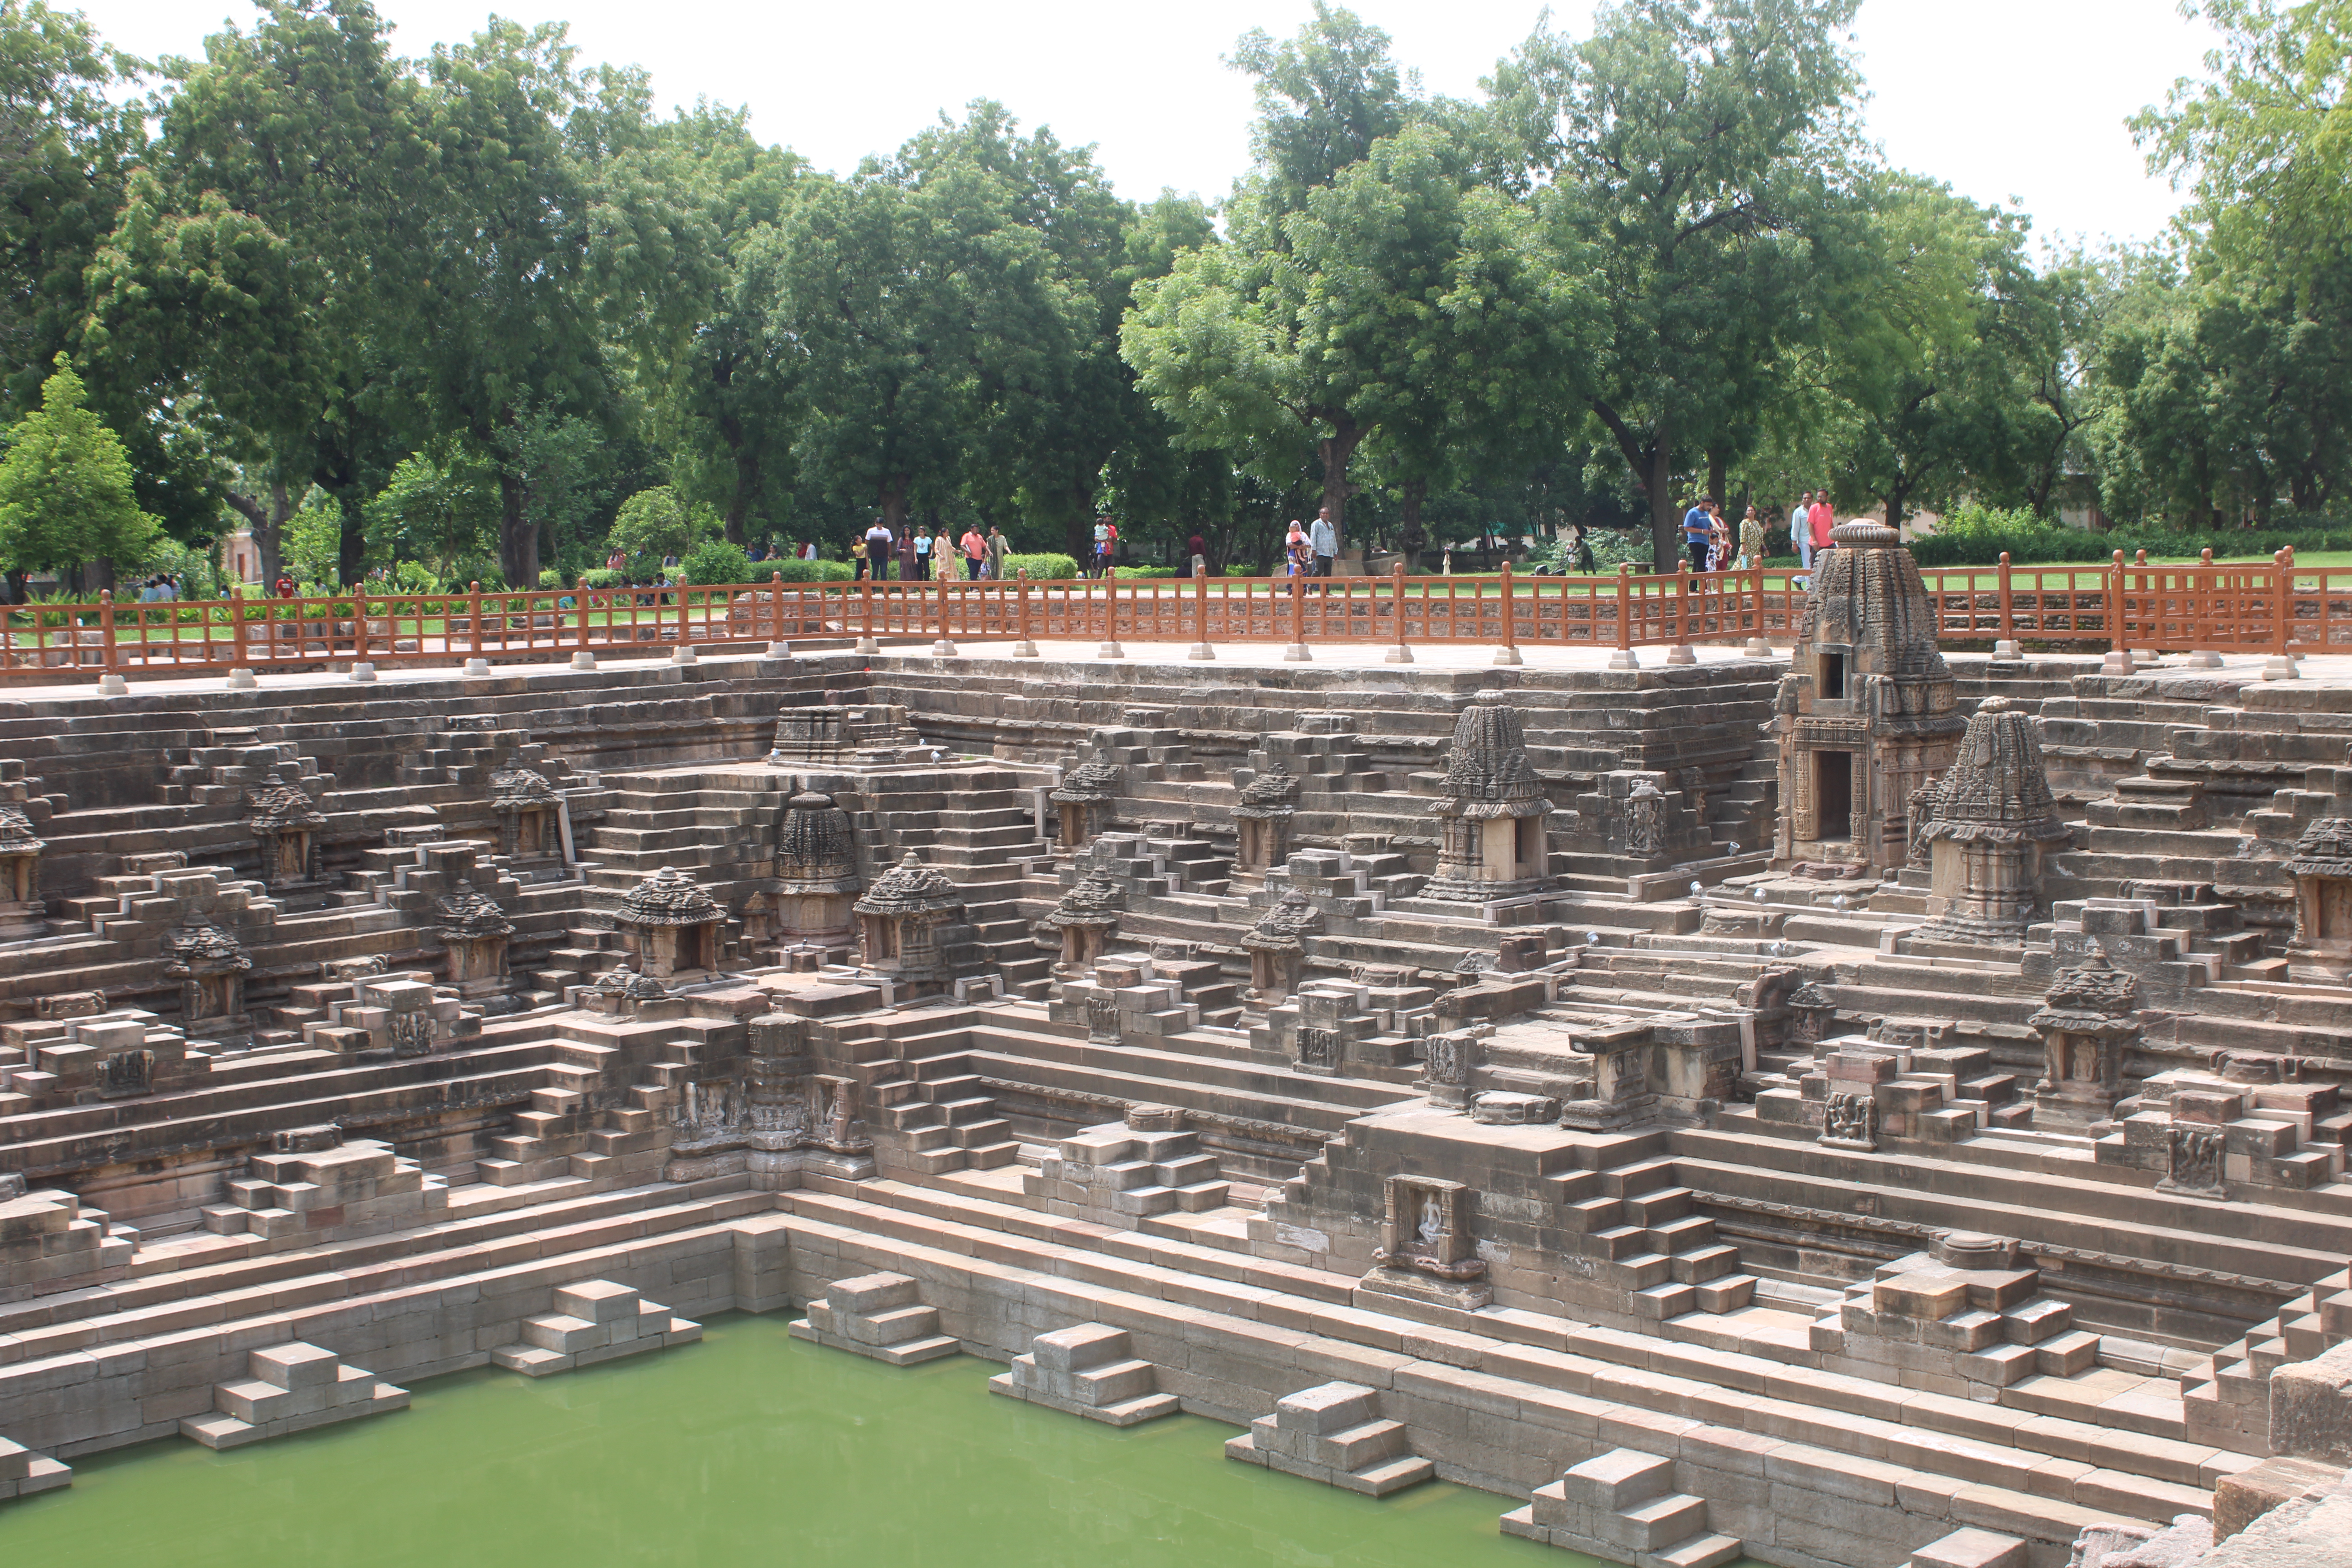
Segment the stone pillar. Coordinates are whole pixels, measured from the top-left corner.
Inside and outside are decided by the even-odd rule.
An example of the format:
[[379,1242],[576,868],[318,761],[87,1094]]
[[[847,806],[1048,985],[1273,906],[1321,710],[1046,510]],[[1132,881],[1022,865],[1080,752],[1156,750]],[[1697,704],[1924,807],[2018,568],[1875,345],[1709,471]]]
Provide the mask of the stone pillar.
[[1652,1046],[1651,1026],[1646,1023],[1628,1023],[1580,1033],[1571,1041],[1573,1050],[1593,1058],[1593,1098],[1568,1100],[1562,1104],[1560,1125],[1584,1131],[1613,1131],[1654,1116],[1657,1101],[1649,1083],[1648,1058]]

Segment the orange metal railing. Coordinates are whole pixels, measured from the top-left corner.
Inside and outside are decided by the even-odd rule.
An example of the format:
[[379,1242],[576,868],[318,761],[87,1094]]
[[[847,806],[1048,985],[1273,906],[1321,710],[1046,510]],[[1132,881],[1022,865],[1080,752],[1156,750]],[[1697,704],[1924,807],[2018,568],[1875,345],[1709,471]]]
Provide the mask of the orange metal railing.
[[[0,606],[0,677],[13,680],[354,662],[399,664],[541,658],[584,651],[610,657],[666,655],[681,645],[716,649],[795,641],[898,640],[1365,644],[1633,648],[1796,636],[1806,604],[1801,575],[1782,569],[1604,576],[1518,575],[1507,567],[1496,575],[1389,577],[837,582],[408,595],[342,594],[300,598],[134,604],[113,601]],[[2352,571],[2299,568],[2284,550],[2270,563],[2126,563],[2120,552],[2105,565],[1927,569],[1921,573],[1941,640],[2251,653],[2352,651]]]

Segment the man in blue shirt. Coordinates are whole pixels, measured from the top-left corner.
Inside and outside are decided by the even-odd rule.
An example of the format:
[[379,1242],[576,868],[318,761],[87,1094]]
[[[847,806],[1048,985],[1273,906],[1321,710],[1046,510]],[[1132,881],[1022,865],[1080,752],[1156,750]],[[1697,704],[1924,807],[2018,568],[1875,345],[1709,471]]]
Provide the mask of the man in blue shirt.
[[1709,565],[1709,542],[1712,521],[1703,501],[1695,500],[1686,512],[1684,521],[1685,541],[1694,572],[1706,573]]
[[1330,520],[1329,507],[1320,509],[1317,520],[1309,530],[1310,547],[1315,558],[1315,576],[1331,577],[1339,545],[1336,531]]

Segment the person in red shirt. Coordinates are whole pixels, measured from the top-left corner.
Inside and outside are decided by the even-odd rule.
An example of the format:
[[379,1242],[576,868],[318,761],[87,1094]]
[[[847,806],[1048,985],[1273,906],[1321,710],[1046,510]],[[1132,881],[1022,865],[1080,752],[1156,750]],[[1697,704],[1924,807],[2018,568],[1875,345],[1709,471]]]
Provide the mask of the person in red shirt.
[[1834,525],[1834,512],[1827,498],[1827,490],[1818,491],[1816,500],[1809,513],[1809,530],[1813,549],[1818,552],[1831,546],[1831,531]]
[[273,588],[276,596],[282,599],[292,599],[298,596],[298,585],[289,574],[282,572],[276,580]]

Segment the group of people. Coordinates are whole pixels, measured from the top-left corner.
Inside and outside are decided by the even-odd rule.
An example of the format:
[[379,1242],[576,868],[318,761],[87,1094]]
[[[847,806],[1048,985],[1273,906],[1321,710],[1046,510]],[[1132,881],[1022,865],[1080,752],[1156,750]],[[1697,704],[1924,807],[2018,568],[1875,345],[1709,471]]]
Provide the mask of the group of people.
[[[1748,505],[1738,526],[1736,556],[1733,552],[1731,531],[1720,502],[1695,499],[1683,518],[1685,544],[1695,572],[1742,570],[1762,563],[1767,553],[1765,525],[1757,507]],[[1814,552],[1831,548],[1835,518],[1827,489],[1806,491],[1791,511],[1788,527],[1804,572],[1811,572]]]
[[145,580],[140,586],[137,601],[142,604],[175,602],[183,596],[183,586],[178,576],[169,574],[155,574]]
[[1694,572],[1740,570],[1762,562],[1766,553],[1765,526],[1756,506],[1748,505],[1739,524],[1735,556],[1731,529],[1720,502],[1695,500],[1685,515],[1683,531]]
[[903,536],[893,532],[885,520],[877,517],[865,533],[851,544],[855,579],[888,580],[892,560],[898,562],[898,577],[908,581],[962,578],[971,582],[1002,578],[1010,543],[999,526],[992,525],[984,535],[971,524],[959,540],[950,540],[948,531],[919,525]]
[[1338,552],[1337,531],[1330,519],[1330,508],[1321,508],[1311,528],[1294,519],[1290,521],[1285,542],[1283,576],[1331,576]]

